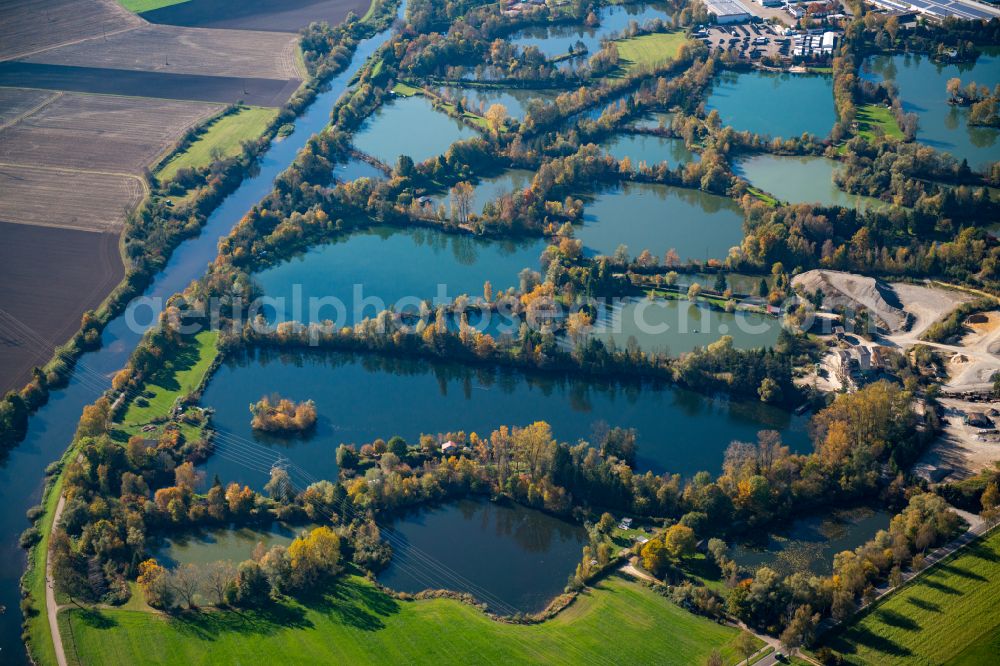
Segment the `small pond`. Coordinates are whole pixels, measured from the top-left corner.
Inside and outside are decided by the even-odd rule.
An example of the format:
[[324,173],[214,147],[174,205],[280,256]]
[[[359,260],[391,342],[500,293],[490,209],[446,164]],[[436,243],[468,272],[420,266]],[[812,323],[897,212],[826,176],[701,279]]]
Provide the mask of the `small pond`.
[[738,72],[726,71],[718,75],[706,104],[706,110],[718,110],[724,125],[729,125],[738,131],[746,131],[774,137],[796,138],[807,132],[821,139],[828,136],[836,120],[831,77],[826,75],[778,73],[755,70],[751,72]]
[[413,593],[428,589],[447,589],[471,594],[497,612],[503,614],[539,612],[555,597],[562,593],[568,579],[581,559],[583,546],[587,543],[587,533],[583,528],[542,512],[511,503],[495,503],[484,500],[465,499],[455,503],[408,512],[383,531],[383,535],[391,541],[394,551],[390,566],[378,576],[379,582],[393,589]]
[[865,61],[861,69],[861,77],[876,81],[887,80],[896,83],[904,111],[916,113],[919,117],[916,140],[935,149],[951,153],[958,160],[966,159],[972,168],[981,169],[988,163],[1000,159],[1000,128],[968,126],[969,109],[948,104],[947,81],[956,76],[966,85],[973,81],[992,90],[1000,81],[1000,51],[993,49],[986,51],[973,63],[942,65],[923,55],[872,56]]
[[[530,187],[535,175],[534,171],[522,169],[507,169],[499,175],[483,178],[476,182],[472,200],[471,211],[476,214],[481,214],[486,204],[495,202],[499,197],[526,189]],[[434,196],[434,205],[443,204],[449,211],[449,195]]]
[[449,234],[430,228],[373,227],[346,235],[330,243],[318,246],[256,274],[255,278],[268,298],[267,314],[280,313],[280,319],[308,322],[331,320],[340,325],[349,325],[368,317],[373,317],[390,305],[396,305],[398,311],[418,309],[420,301],[440,297],[446,302],[461,294],[482,296],[484,281],[490,280],[496,292],[518,284],[518,273],[525,267],[538,271],[546,240],[539,238],[516,240],[489,240],[469,235]]
[[260,542],[268,549],[275,545],[287,546],[304,530],[310,529],[314,526],[291,526],[277,521],[267,528],[253,528],[249,527],[205,529],[194,533],[167,539],[157,546],[151,549],[151,554],[163,567],[172,568],[186,564],[202,565],[219,561],[228,561],[237,564],[249,558]]
[[535,26],[527,28],[510,36],[510,43],[525,48],[535,45],[548,59],[566,55],[572,50],[579,54],[581,47],[591,56],[600,50],[602,40],[611,37],[616,37],[634,21],[641,26],[654,19],[670,22],[670,16],[663,7],[659,8],[655,5],[613,5],[602,8],[598,14],[599,26],[590,27],[579,24],[563,23],[545,26]]
[[631,256],[638,256],[645,248],[661,259],[669,249],[674,248],[682,260],[715,258],[725,259],[731,247],[740,245],[743,238],[743,214],[738,204],[730,199],[693,189],[643,183],[627,183],[622,186],[606,190],[585,200],[584,223],[577,233],[589,255],[612,255],[621,244],[626,245]]
[[422,95],[414,95],[410,97],[398,97],[380,106],[354,136],[354,144],[360,151],[368,154],[391,166],[395,165],[400,155],[407,155],[418,163],[445,153],[453,142],[478,136],[477,132],[460,121],[434,109],[430,101]]
[[600,146],[616,159],[620,161],[628,156],[635,170],[644,161],[647,166],[654,167],[663,162],[667,162],[670,168],[674,169],[681,164],[700,160],[700,155],[687,149],[683,140],[678,138],[667,138],[653,135],[635,134],[618,134]]
[[492,104],[502,104],[512,118],[523,119],[528,109],[529,102],[534,98],[549,104],[557,97],[560,91],[528,89],[506,89],[486,87],[460,87],[449,86],[442,89],[443,96],[450,101],[455,102],[465,100],[466,108],[482,115]]
[[730,556],[742,567],[753,570],[762,566],[767,566],[783,574],[805,571],[820,575],[832,574],[833,555],[846,550],[853,550],[874,537],[877,531],[888,528],[891,516],[887,511],[861,507],[849,510],[837,510],[825,516],[813,516],[797,519],[786,530],[770,536],[767,545],[739,545],[731,549]]
[[781,328],[781,319],[745,311],[729,313],[684,300],[633,298],[604,311],[595,323],[592,335],[608,344],[613,342],[619,350],[633,344],[641,351],[677,355],[692,351],[697,347],[705,347],[725,335],[732,335],[734,347],[743,349],[772,347],[777,341]]
[[773,195],[780,200],[792,203],[818,203],[825,206],[839,206],[850,208],[882,207],[887,205],[875,198],[850,194],[838,188],[833,179],[834,172],[841,166],[834,160],[822,157],[780,156],[767,154],[741,156],[733,163],[733,171],[757,188]]

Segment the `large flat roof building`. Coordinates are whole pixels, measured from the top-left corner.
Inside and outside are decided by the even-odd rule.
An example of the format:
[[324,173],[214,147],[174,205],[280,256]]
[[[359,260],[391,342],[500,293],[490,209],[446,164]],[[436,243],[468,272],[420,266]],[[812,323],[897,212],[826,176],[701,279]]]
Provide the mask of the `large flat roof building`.
[[703,0],[708,12],[714,15],[719,24],[747,21],[751,18],[751,14],[745,5],[738,0]]
[[1000,9],[972,0],[868,0],[873,4],[892,11],[915,11],[928,18],[940,21],[949,16],[959,19],[968,20],[981,20],[988,21],[994,18],[1000,17]]

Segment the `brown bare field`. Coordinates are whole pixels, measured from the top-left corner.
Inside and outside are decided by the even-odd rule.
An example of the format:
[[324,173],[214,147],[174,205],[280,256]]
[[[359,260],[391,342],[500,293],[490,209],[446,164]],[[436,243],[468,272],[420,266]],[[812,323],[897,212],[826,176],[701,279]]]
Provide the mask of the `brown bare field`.
[[189,129],[223,109],[223,105],[172,100],[65,93],[0,132],[0,163],[83,169],[90,171],[122,172],[137,175],[152,164]]
[[144,21],[121,7],[113,0],[3,0],[0,4],[0,59],[9,59],[26,56],[30,53],[78,40],[102,36],[142,25]]
[[192,27],[295,32],[315,21],[325,21],[331,25],[340,24],[351,11],[362,17],[370,6],[370,0],[283,0],[279,4],[271,0],[187,0],[182,2],[142,13],[142,18],[153,23]]
[[3,287],[0,291],[0,391],[21,387],[26,383],[34,366],[45,364],[53,356],[53,347],[66,343],[79,327],[82,313],[97,307],[105,297],[125,276],[118,249],[118,238],[116,234],[83,232],[75,230],[12,224],[0,221],[0,283]]
[[223,30],[145,24],[140,27],[109,36],[78,42],[36,53],[21,59],[25,62],[213,76],[265,78],[285,80],[302,78],[296,59],[297,35],[278,32]]
[[140,203],[146,194],[139,177],[37,167],[0,165],[0,220],[19,224],[58,227],[88,231],[120,231],[125,215],[125,208],[132,209]]
[[0,88],[0,129],[13,124],[22,116],[28,115],[38,107],[54,99],[59,94],[53,91],[10,88]]

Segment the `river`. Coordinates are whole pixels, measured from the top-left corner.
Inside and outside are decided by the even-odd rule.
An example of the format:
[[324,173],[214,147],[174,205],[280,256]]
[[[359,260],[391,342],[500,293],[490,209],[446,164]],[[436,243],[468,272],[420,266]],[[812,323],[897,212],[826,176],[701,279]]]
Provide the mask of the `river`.
[[[21,637],[22,614],[20,608],[19,580],[25,566],[25,554],[18,546],[18,537],[29,525],[25,512],[40,501],[46,466],[60,457],[70,443],[83,407],[97,399],[110,385],[110,377],[123,367],[144,332],[142,324],[155,320],[158,313],[144,307],[130,323],[128,313],[114,319],[103,332],[101,349],[83,354],[66,388],[52,392],[48,403],[31,418],[25,440],[11,452],[0,468],[0,504],[5,508],[0,514],[0,605],[7,607],[0,623],[0,659],[4,664],[27,664],[28,659]],[[331,109],[362,65],[391,35],[391,30],[386,30],[360,43],[349,66],[331,82],[297,121],[292,134],[272,144],[261,160],[255,175],[247,178],[209,217],[199,236],[186,241],[175,250],[165,268],[143,295],[164,300],[185,288],[191,281],[198,278],[217,254],[217,244],[252,207],[271,191],[274,179],[291,163],[309,138],[328,124]],[[399,10],[400,17],[405,10],[405,0]]]

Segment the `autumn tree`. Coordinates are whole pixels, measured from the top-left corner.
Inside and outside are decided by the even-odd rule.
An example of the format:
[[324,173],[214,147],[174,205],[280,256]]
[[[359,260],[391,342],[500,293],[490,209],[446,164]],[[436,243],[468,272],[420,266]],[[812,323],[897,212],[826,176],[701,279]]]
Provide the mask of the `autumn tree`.
[[146,603],[155,608],[170,608],[173,604],[173,591],[168,582],[169,572],[154,559],[149,559],[140,563],[137,583],[144,596]]

